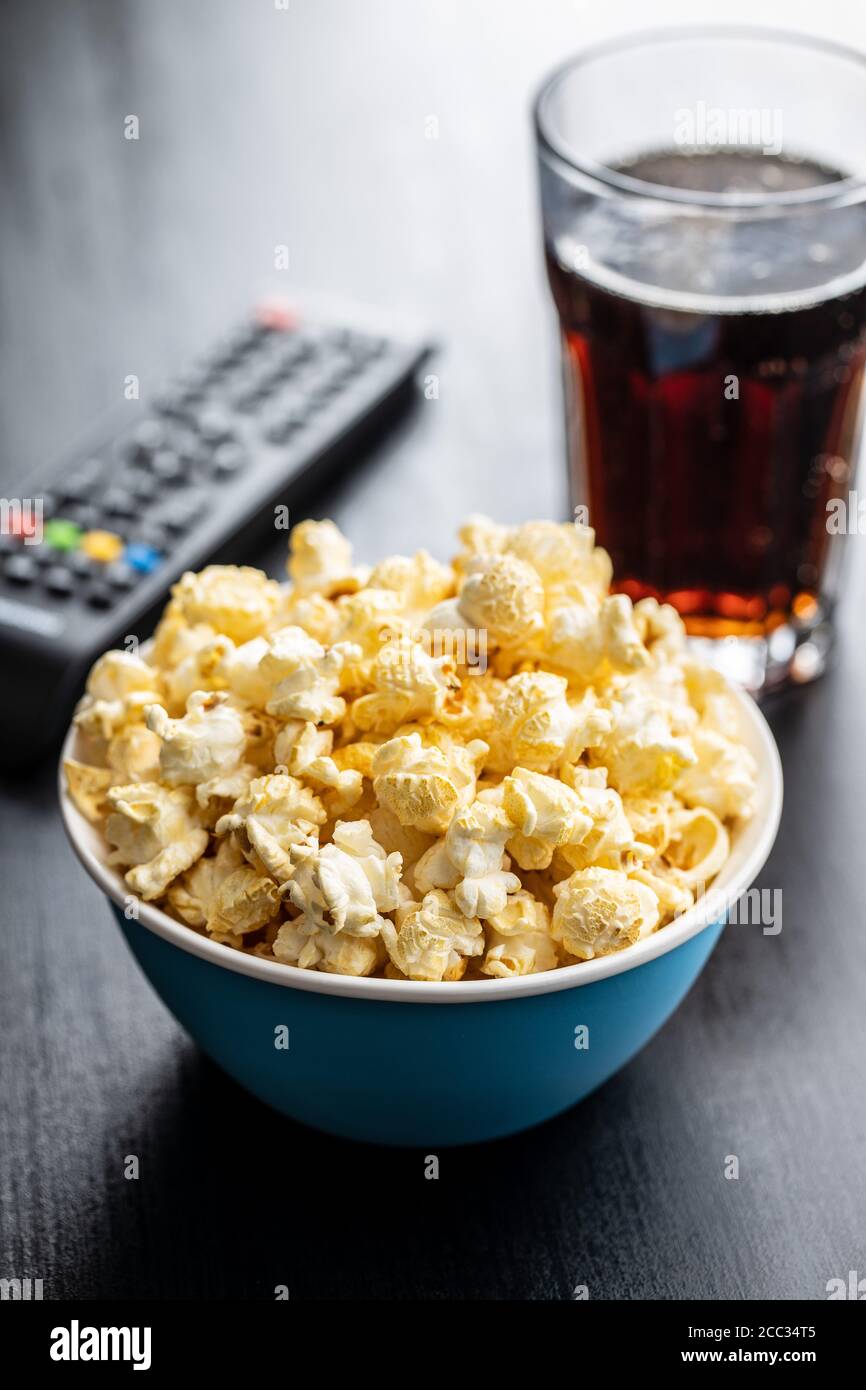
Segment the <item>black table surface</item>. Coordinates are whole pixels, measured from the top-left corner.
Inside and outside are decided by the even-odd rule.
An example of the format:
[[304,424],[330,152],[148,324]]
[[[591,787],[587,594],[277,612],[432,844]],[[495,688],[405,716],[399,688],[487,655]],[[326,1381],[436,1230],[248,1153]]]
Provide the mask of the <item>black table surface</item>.
[[[768,710],[784,761],[787,799],[780,836],[759,884],[784,892],[782,933],[731,926],[680,1011],[632,1063],[585,1103],[544,1127],[502,1143],[442,1153],[440,1181],[425,1181],[423,1153],[353,1147],[294,1126],[253,1101],[208,1062],[167,1013],[138,972],[97,890],[79,869],[59,827],[52,766],[3,785],[0,800],[0,991],[3,1045],[0,1051],[0,1276],[43,1278],[46,1298],[269,1299],[284,1284],[295,1298],[569,1298],[580,1283],[597,1299],[825,1299],[827,1280],[866,1268],[866,931],[863,878],[864,697],[863,586],[854,567],[838,664],[820,683],[780,699]],[[447,557],[459,519],[474,510],[508,521],[566,513],[555,333],[541,265],[528,100],[541,74],[588,35],[580,7],[336,0],[233,0],[6,3],[2,14],[1,489],[13,485],[122,396],[124,377],[139,374],[143,391],[225,328],[239,305],[265,286],[317,289],[422,315],[441,335],[437,389],[346,478],[312,501],[310,514],[334,516],[365,560],[423,545]],[[274,247],[289,246],[289,271],[274,271]],[[124,1158],[139,1156],[140,1179],[124,1179]],[[140,118],[140,140],[123,139],[129,114]],[[739,1156],[739,1180],[725,1180],[726,1155]]]

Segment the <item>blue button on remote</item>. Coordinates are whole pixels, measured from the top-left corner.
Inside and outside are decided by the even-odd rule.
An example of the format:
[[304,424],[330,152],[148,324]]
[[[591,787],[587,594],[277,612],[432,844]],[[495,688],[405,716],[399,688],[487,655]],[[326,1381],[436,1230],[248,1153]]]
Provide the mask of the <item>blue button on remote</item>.
[[150,573],[157,568],[162,557],[161,552],[154,547],[138,543],[134,543],[127,546],[123,553],[123,559],[128,566],[141,573]]

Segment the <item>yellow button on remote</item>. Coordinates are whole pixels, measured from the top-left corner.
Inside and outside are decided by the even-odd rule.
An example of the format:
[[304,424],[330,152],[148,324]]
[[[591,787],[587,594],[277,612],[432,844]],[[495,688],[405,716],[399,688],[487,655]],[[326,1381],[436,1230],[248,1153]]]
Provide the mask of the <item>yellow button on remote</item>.
[[103,530],[93,530],[86,533],[82,538],[80,548],[91,558],[102,563],[110,563],[117,559],[123,549],[123,543],[119,536],[111,532]]

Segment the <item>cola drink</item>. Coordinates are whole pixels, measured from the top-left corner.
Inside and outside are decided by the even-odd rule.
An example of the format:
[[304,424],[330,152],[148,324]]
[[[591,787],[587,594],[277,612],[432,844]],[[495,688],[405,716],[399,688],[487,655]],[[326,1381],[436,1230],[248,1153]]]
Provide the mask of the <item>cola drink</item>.
[[616,587],[636,599],[651,595],[676,606],[694,636],[766,637],[783,624],[807,626],[826,616],[830,546],[826,504],[851,490],[859,442],[866,341],[866,211],[862,202],[846,207],[809,203],[808,191],[841,182],[843,173],[803,159],[751,150],[672,151],[621,161],[614,170],[645,185],[758,198],[808,192],[784,217],[739,216],[722,207],[694,219],[661,196],[650,215],[628,220],[609,198],[575,198],[566,216],[550,219],[546,248],[548,272],[562,332],[572,499],[585,505],[599,541],[612,555]]

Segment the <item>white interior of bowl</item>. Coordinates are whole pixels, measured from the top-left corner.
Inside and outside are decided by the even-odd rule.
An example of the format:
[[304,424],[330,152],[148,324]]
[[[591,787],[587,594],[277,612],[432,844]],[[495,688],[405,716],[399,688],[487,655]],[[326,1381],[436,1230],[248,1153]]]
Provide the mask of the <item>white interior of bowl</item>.
[[[171,918],[157,907],[141,902],[137,908],[141,924],[176,947],[221,967],[281,986],[343,996],[401,1002],[452,1003],[489,1002],[576,987],[628,970],[675,949],[720,916],[719,900],[732,902],[749,887],[765,863],[776,837],[782,806],[782,772],[777,748],[764,718],[751,698],[735,689],[743,740],[756,757],[759,769],[756,814],[734,833],[730,857],[713,883],[711,895],[675,921],[640,942],[617,953],[543,973],[514,978],[438,983],[350,977],[305,970],[245,954],[213,941]],[[119,871],[106,865],[107,848],[99,831],[82,816],[68,795],[62,770],[63,759],[79,754],[77,731],[71,728],[64,743],[59,774],[59,797],[64,824],[76,854],[92,878],[113,902],[123,908],[130,895]]]

